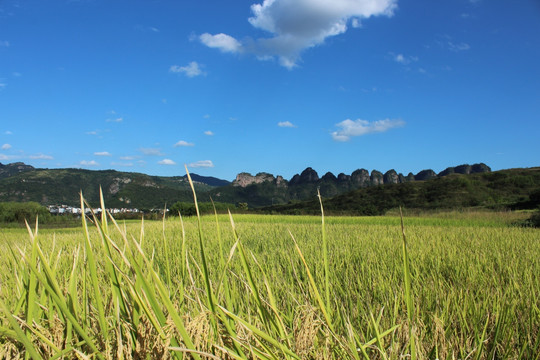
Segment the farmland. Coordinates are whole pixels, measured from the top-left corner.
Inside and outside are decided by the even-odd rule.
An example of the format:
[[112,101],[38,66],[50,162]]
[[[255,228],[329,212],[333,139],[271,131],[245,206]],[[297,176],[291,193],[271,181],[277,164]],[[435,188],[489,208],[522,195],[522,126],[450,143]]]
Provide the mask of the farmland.
[[112,218],[88,219],[88,232],[82,227],[74,229],[3,229],[0,233],[0,304],[2,312],[0,328],[0,358],[32,357],[37,358],[96,358],[353,359],[399,359],[405,356],[421,359],[537,359],[540,353],[540,234],[537,229],[514,226],[527,215],[511,212],[445,212],[404,217],[404,237],[399,216],[349,217],[244,215],[171,218],[160,221],[132,221],[115,224]]

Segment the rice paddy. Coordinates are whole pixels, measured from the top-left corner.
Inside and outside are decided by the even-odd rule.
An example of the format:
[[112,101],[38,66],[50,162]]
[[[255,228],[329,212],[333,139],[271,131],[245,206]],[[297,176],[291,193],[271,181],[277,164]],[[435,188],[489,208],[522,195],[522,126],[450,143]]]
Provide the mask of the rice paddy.
[[403,218],[404,232],[399,216],[371,217],[330,217],[243,215],[220,215],[185,218],[173,217],[158,221],[117,222],[110,216],[88,218],[78,229],[44,230],[33,224],[26,229],[0,230],[0,359],[388,359],[540,359],[540,231],[511,225],[519,215],[504,213],[447,213]]

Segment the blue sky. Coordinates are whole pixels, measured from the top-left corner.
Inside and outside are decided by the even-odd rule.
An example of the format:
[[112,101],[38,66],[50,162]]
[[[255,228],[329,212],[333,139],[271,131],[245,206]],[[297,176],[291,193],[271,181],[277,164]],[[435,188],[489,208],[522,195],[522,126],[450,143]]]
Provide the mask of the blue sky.
[[437,172],[456,164],[484,162],[494,169],[540,166],[540,2],[536,0],[505,1],[501,0],[276,0],[272,1],[58,0],[0,0],[0,163],[20,162],[47,168],[113,169],[168,176],[185,174],[184,163],[195,173],[232,180],[240,172],[268,172],[288,178],[310,166],[323,175],[326,171],[350,173],[359,168],[415,173],[429,167]]

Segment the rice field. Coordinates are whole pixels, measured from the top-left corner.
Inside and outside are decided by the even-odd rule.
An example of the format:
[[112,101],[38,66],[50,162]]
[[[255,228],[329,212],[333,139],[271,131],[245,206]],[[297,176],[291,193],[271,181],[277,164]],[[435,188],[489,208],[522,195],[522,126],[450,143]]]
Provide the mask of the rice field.
[[111,216],[89,218],[76,229],[41,230],[34,223],[26,229],[0,229],[0,359],[420,359],[540,359],[540,230],[511,225],[521,216],[513,213],[456,213],[403,217],[404,232],[399,216],[369,217],[330,217],[243,215],[220,215],[185,218],[173,217],[158,221],[115,222]]

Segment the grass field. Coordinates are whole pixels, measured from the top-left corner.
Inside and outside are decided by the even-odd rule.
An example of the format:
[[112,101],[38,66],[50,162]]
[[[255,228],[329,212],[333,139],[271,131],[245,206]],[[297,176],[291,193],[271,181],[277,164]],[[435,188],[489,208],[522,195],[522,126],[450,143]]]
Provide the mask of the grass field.
[[42,230],[0,229],[0,358],[160,359],[164,358],[233,359],[540,359],[540,231],[511,225],[524,216],[518,213],[449,212],[436,214],[404,217],[405,237],[398,216],[372,217],[326,217],[245,215],[172,218],[159,222],[132,221],[115,224],[111,218],[88,220],[88,228]]

